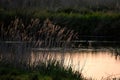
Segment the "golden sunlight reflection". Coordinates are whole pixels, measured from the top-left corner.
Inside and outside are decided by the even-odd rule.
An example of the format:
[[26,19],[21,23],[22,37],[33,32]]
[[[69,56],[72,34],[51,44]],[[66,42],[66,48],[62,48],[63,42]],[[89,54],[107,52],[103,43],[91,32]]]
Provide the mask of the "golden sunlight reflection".
[[[32,56],[36,58],[33,58],[32,59],[33,63],[34,62],[33,60],[40,61],[38,60],[43,59],[43,57],[44,55],[44,60],[43,61],[50,59],[55,59],[62,62],[65,67],[67,67],[71,66],[73,69],[73,70],[77,71],[75,70],[82,72],[82,74],[85,76],[83,77],[92,78],[99,80],[103,79],[103,80],[109,77],[116,77],[120,75],[120,60],[115,59],[115,57],[112,53],[112,52],[106,50],[106,51],[85,51],[73,52],[75,53],[71,52],[67,52],[63,53],[59,52],[49,52],[45,53],[39,52],[34,52],[33,51]],[[45,54],[43,55],[41,54]],[[35,56],[36,54],[36,57]]]

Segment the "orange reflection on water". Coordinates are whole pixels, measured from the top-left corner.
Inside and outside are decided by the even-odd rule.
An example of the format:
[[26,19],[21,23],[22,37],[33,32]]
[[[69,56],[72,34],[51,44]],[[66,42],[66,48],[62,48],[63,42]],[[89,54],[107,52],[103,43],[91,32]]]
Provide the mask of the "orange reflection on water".
[[[59,52],[48,52],[46,59],[51,58],[53,58],[60,61],[63,61],[63,63],[65,67],[70,66],[74,69],[72,70],[76,70],[82,72],[85,77],[90,78],[90,77],[98,80],[105,79],[108,77],[115,77],[119,76],[120,72],[120,60],[116,60],[115,58],[116,57],[112,55],[112,52],[105,50],[107,51],[95,51],[97,52],[89,51],[82,51],[71,53],[67,52],[63,53]],[[40,52],[36,52],[41,54],[43,53]]]
[[[78,70],[76,69],[81,70],[82,68],[82,72],[85,77],[91,77],[95,79],[99,80],[103,78],[106,78],[110,76],[110,77],[114,76],[112,77],[116,76],[117,77],[120,73],[120,61],[115,59],[115,57],[113,56],[111,56],[110,52],[104,51],[106,52],[98,52],[94,53],[90,52],[85,53],[87,52],[82,52],[71,54],[69,55],[73,56],[71,58],[73,61],[72,65],[77,66],[73,68],[76,70]],[[68,55],[67,53],[66,58]]]

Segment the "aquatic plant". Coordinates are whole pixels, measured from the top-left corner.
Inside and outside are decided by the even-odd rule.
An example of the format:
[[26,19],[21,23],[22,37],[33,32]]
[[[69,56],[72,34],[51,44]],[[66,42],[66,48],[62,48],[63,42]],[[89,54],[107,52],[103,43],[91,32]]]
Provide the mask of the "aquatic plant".
[[[1,21],[0,25],[2,25],[2,23],[6,23],[4,24],[6,27],[11,23],[9,22],[14,21],[14,19],[16,16],[20,18],[24,24],[26,28],[30,22],[32,25],[31,20],[32,17],[34,19],[37,18],[40,20],[40,24],[43,25],[44,20],[47,18],[49,18],[51,22],[55,25],[58,25],[62,27],[62,28],[65,27],[65,28],[73,30],[78,33],[79,36],[105,36],[105,39],[108,40],[110,39],[107,37],[113,37],[117,40],[119,40],[119,38],[115,36],[119,36],[120,35],[119,32],[120,13],[114,12],[100,12],[102,11],[92,12],[84,13],[84,11],[80,13],[78,13],[67,11],[70,13],[63,12],[65,11],[57,12],[58,11],[54,12],[43,11],[33,10],[34,11],[28,10],[17,10],[19,11],[13,10],[9,10],[11,11],[1,11],[0,15],[0,19]],[[111,41],[114,38],[110,38]],[[78,38],[81,39],[81,37]]]
[[63,28],[57,25],[52,24],[52,22],[48,19],[46,19],[43,23],[39,21],[41,20],[37,19],[31,19],[31,20],[30,24],[26,25],[24,23],[22,20],[23,19],[16,18],[15,20],[11,21],[9,25],[5,26],[7,25],[3,23],[1,23],[1,35],[0,37],[1,41],[20,41],[35,42],[35,46],[42,47],[42,46],[46,47],[50,47],[63,46],[63,44],[61,44],[61,41],[65,42],[69,42],[71,40],[75,39],[77,37],[77,33],[76,33],[72,30],[70,30],[64,27]]
[[[23,19],[16,18],[15,20],[11,21],[9,25],[7,27],[5,23],[0,24],[2,25],[0,31],[1,29],[1,33],[0,40],[1,40],[0,45],[0,59],[1,63],[13,65],[16,67],[21,67],[25,69],[28,69],[32,67],[32,68],[38,65],[40,65],[44,62],[47,65],[46,63],[49,63],[46,58],[47,58],[49,50],[53,49],[57,49],[58,48],[59,50],[63,50],[63,51],[68,48],[74,47],[70,40],[77,38],[77,33],[76,33],[72,30],[70,30],[64,27],[61,27],[57,25],[52,24],[52,22],[48,19],[46,19],[43,23],[38,19],[31,19],[31,20],[30,24],[26,25],[24,23],[22,20]],[[36,61],[35,53],[34,55],[32,52],[34,49],[38,49],[43,51],[41,52],[45,54],[40,55],[40,60]],[[52,56],[50,59],[52,60]],[[48,50],[48,52],[45,51]],[[41,57],[42,56],[44,57]]]
[[[43,22],[42,22],[38,19],[31,19],[31,21],[29,24],[25,25],[22,19],[18,18],[14,19],[16,20],[11,21],[9,25],[7,27],[5,23],[1,23],[1,30],[0,28],[1,33],[0,40],[1,40],[0,45],[0,68],[4,66],[7,70],[6,66],[9,68],[15,69],[19,69],[18,70],[14,72],[11,70],[5,71],[4,69],[0,69],[0,78],[3,79],[21,79],[38,80],[43,78],[40,78],[41,75],[46,76],[50,76],[51,80],[56,80],[59,76],[59,80],[67,79],[76,80],[81,80],[82,78],[82,77],[81,73],[73,71],[71,67],[65,67],[64,64],[64,55],[60,57],[63,58],[62,62],[57,60],[53,58],[56,56],[51,56],[50,50],[52,50],[58,48],[58,50],[62,51],[62,54],[64,54],[64,50],[67,48],[69,48],[73,47],[71,40],[77,38],[77,33],[76,33],[72,30],[66,29],[68,28],[57,26],[59,25],[55,25],[48,19],[47,19]],[[37,49],[41,52],[40,54],[36,53]],[[17,75],[19,75],[24,75],[23,78],[19,78],[22,77]],[[20,70],[23,70],[24,72],[19,71]],[[4,75],[7,75],[5,78]],[[25,77],[25,76],[29,76],[30,77]],[[18,71],[18,73],[16,73],[17,71]],[[29,73],[30,71],[31,73],[31,74]],[[14,73],[15,75],[12,74]]]

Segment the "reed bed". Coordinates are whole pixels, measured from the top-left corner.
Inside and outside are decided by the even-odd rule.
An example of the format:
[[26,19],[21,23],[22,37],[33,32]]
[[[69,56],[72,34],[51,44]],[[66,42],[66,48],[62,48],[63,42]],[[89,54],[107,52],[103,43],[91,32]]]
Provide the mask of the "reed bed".
[[26,10],[27,11],[23,10],[17,11],[15,10],[11,11],[13,10],[7,11],[1,11],[0,16],[1,22],[6,22],[7,27],[8,26],[10,21],[15,19],[13,18],[16,16],[20,17],[23,21],[26,27],[31,22],[31,18],[38,18],[41,20],[42,24],[46,18],[49,18],[52,22],[53,24],[57,24],[63,27],[67,27],[69,29],[76,31],[81,36],[85,35],[86,36],[106,36],[104,37],[111,36],[115,36],[116,39],[118,38],[116,36],[119,36],[120,34],[118,34],[119,32],[120,13],[118,12],[111,11],[105,12],[99,11],[93,12],[95,11],[85,12],[87,11],[78,12],[74,12],[74,9],[73,12],[70,10],[72,9],[68,10],[67,9],[67,13],[66,10],[63,10],[59,11],[59,10],[55,12],[49,11],[38,11],[32,10],[34,11]]
[[[26,27],[21,19],[17,18],[15,20],[11,21],[9,25],[7,26],[3,23],[1,24],[1,28],[0,45],[1,49],[0,51],[2,55],[1,59],[2,58],[4,59],[3,55],[7,56],[8,62],[10,58],[11,59],[14,59],[12,60],[14,61],[10,60],[11,62],[18,61],[26,59],[26,58],[27,57],[23,58],[23,55],[26,54],[29,60],[29,52],[27,51],[30,51],[35,48],[39,48],[39,49],[43,48],[45,51],[45,49],[56,48],[60,48],[64,49],[72,47],[74,47],[74,46],[71,42],[71,40],[77,38],[77,33],[76,33],[72,30],[70,30],[64,27],[65,28],[61,28],[60,26],[52,24],[52,22],[48,19],[45,20],[42,25],[39,19],[31,19],[31,20],[30,24],[26,25],[28,26]],[[23,59],[19,58],[22,56]],[[28,60],[27,62],[29,62]],[[8,53],[10,54],[7,54]]]
[[11,21],[9,25],[4,24],[6,23],[1,23],[1,27],[0,32],[1,30],[0,40],[3,41],[14,41],[18,42],[16,41],[30,42],[35,43],[34,47],[36,46],[40,47],[44,46],[45,47],[51,47],[56,46],[54,47],[58,46],[58,47],[62,45],[63,47],[63,44],[61,44],[61,41],[66,42],[67,42],[67,43],[76,38],[77,38],[77,33],[76,33],[72,30],[68,29],[65,27],[61,27],[57,25],[52,24],[52,22],[48,19],[46,19],[43,23],[38,19],[31,19],[30,24],[26,25],[24,23],[22,20],[23,19],[16,18],[15,20]]
[[[9,24],[7,27],[5,23],[0,23],[1,27],[0,32],[1,32],[0,39],[0,75],[1,79],[6,79],[4,80],[10,79],[17,80],[18,77],[20,80],[24,80],[23,78],[27,79],[27,80],[31,79],[32,80],[40,80],[42,79],[41,75],[44,77],[49,76],[47,77],[51,78],[46,80],[56,80],[59,76],[59,80],[65,80],[63,79],[70,80],[79,80],[83,79],[81,73],[73,71],[71,67],[67,67],[65,68],[63,64],[64,62],[64,58],[61,62],[57,60],[50,56],[49,51],[46,51],[46,49],[61,48],[64,55],[64,50],[67,48],[75,47],[71,44],[71,40],[77,38],[77,33],[76,33],[72,30],[67,29],[67,28],[52,24],[52,22],[48,19],[46,19],[43,23],[38,19],[31,19],[30,24],[26,25],[24,24],[23,20],[19,18],[15,18],[15,20],[9,22]],[[41,53],[42,54],[38,54],[34,53],[34,49],[37,49],[35,48],[43,49]],[[31,76],[32,73],[34,76],[29,78],[28,76]],[[24,75],[22,79],[21,76],[21,75]],[[8,75],[5,77],[3,76]],[[5,70],[9,69],[8,70],[8,71]],[[15,73],[14,71],[15,68]],[[28,73],[30,72],[31,74]],[[49,60],[48,58],[49,56]]]

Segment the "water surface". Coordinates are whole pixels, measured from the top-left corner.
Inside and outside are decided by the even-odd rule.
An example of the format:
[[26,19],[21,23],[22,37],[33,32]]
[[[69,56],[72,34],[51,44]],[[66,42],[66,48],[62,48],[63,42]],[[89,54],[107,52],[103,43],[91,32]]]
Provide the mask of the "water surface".
[[[13,42],[15,43],[8,42],[4,42],[0,43],[0,61],[3,60],[8,61],[11,63],[21,63],[21,61],[31,65],[32,64],[39,64],[40,61],[46,62],[50,60],[49,59],[55,60],[54,59],[59,61],[60,63],[66,67],[73,67],[71,68],[75,71],[78,71],[82,73],[84,77],[97,79],[98,80],[102,80],[110,78],[119,77],[120,79],[120,55],[120,49],[117,45],[117,47],[114,46],[119,43],[113,42],[111,43],[111,42],[105,43],[107,42],[101,42],[100,41],[98,45],[97,43],[99,42],[92,41],[87,42],[83,41],[84,42],[79,42],[76,44],[80,43],[84,43],[80,45],[80,47],[74,48],[65,47],[59,48],[61,47],[55,48],[50,48],[38,47],[38,48],[31,46],[32,44],[25,43],[21,42]],[[81,45],[85,45],[89,47],[82,47]],[[108,47],[108,44],[109,43],[109,45],[112,45],[112,47]]]
[[120,75],[120,58],[118,54],[120,50],[117,48],[118,49],[110,48],[104,48],[100,49],[80,49],[76,51],[62,51],[64,52],[56,51],[49,51],[42,53],[44,52],[38,51],[33,51],[32,55],[32,59],[33,63],[35,59],[35,61],[40,61],[38,60],[42,58],[40,56],[42,56],[43,58],[43,54],[44,54],[44,58],[45,60],[50,59],[55,59],[61,61],[64,65],[66,67],[70,66],[74,69],[73,70],[82,72],[84,76],[84,77],[97,79],[98,80],[110,78],[119,77]]

